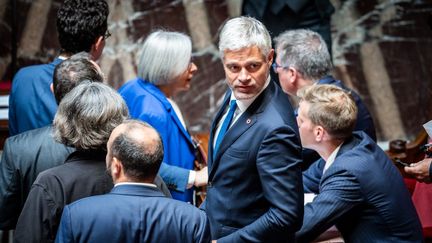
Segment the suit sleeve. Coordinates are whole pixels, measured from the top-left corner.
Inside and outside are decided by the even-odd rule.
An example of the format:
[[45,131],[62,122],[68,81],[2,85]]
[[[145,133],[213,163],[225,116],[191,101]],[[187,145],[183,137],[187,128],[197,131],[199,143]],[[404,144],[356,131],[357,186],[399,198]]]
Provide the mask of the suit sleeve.
[[47,189],[36,182],[33,185],[17,223],[14,238],[15,242],[45,242],[54,241],[62,211],[62,206],[59,206],[47,190]]
[[162,178],[158,175],[157,174],[154,180],[154,183],[157,187],[166,197],[171,198],[172,198],[171,194],[167,186],[164,182]]
[[313,240],[326,230],[335,224],[338,218],[339,218],[356,206],[362,202],[361,189],[358,181],[354,176],[347,172],[342,170],[326,178],[322,183],[321,190],[311,203],[306,204],[304,210],[304,219],[302,228],[296,234],[296,242],[309,242]]
[[57,233],[56,237],[55,242],[60,243],[74,242],[74,239],[72,233],[72,226],[70,213],[69,206],[66,206],[63,211],[63,212]]
[[324,168],[325,162],[323,159],[318,159],[318,160],[311,164],[309,168],[303,172],[303,184],[304,192],[307,193],[313,193],[318,194],[319,192],[319,184],[322,176],[322,172]]
[[301,226],[303,213],[303,192],[301,172],[301,150],[298,139],[294,131],[290,127],[286,126],[272,132],[264,138],[258,151],[256,165],[260,177],[263,193],[270,206],[269,210],[255,221],[231,234],[219,239],[218,242],[273,242],[282,234],[289,236],[294,234]]
[[9,139],[7,139],[4,146],[0,164],[0,229],[5,230],[16,228],[15,227],[20,212],[21,206],[24,203],[20,200],[22,195],[19,195],[19,177],[18,168],[14,165],[13,160],[13,153],[10,148],[11,148]]

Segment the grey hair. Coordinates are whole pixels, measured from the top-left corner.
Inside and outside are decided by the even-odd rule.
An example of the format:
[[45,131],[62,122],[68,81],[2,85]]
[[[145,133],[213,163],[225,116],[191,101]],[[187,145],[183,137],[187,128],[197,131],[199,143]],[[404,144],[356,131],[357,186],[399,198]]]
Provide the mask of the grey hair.
[[121,96],[112,88],[102,83],[84,81],[69,92],[61,101],[53,123],[54,129],[53,136],[57,141],[66,145],[75,147],[78,150],[106,149],[106,144],[113,129],[123,122],[129,116],[127,107]]
[[275,38],[276,52],[281,61],[281,65],[285,67],[293,67],[304,76],[304,78],[312,80],[319,80],[324,76],[329,74],[332,69],[332,64],[330,55],[325,42],[319,34],[313,31],[304,29],[299,29],[295,30],[291,30],[284,32]]
[[220,33],[219,45],[219,49],[222,59],[224,56],[224,51],[229,50],[239,50],[247,47],[256,46],[260,49],[265,58],[268,56],[272,49],[271,37],[268,31],[264,25],[259,21],[251,17],[241,16],[228,20],[224,25]]
[[190,62],[192,53],[192,45],[190,37],[182,33],[159,30],[150,34],[146,39],[141,50],[141,53],[138,66],[138,76],[145,80],[156,85],[164,85],[174,81],[174,79],[183,73],[187,68]]

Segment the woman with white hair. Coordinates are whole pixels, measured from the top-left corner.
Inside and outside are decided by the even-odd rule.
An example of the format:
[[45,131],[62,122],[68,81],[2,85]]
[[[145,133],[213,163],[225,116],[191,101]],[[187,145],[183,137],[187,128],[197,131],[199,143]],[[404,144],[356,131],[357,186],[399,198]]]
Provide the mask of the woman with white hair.
[[125,83],[119,90],[129,109],[131,117],[147,122],[153,126],[160,133],[164,148],[164,158],[159,172],[170,190],[173,198],[183,201],[192,202],[193,194],[192,186],[201,186],[207,184],[207,167],[199,171],[194,172],[195,148],[190,135],[187,131],[183,117],[179,108],[172,98],[178,93],[189,89],[191,80],[197,70],[197,66],[191,61],[192,51],[192,45],[190,37],[182,33],[158,30],[148,36],[144,43],[138,66],[138,77]]

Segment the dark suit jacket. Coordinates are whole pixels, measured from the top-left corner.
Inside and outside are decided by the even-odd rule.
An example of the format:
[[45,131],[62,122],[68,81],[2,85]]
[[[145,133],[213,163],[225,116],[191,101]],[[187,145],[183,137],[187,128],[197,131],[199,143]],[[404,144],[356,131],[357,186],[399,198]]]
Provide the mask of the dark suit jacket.
[[210,221],[212,239],[218,239],[218,242],[280,242],[293,240],[294,232],[301,227],[303,207],[303,195],[300,164],[301,160],[301,149],[299,145],[298,130],[293,110],[286,95],[273,81],[267,87],[226,133],[214,157],[213,154],[213,142],[217,123],[221,117],[229,101],[230,91],[226,95],[223,105],[212,125],[210,136],[209,156],[209,175],[206,201],[204,206]]
[[65,207],[58,232],[56,242],[92,242],[96,243],[103,242],[180,242],[210,242],[209,226],[204,212],[189,204],[165,197],[159,190],[143,185],[118,185],[108,194],[86,198],[73,203]]
[[52,126],[47,126],[42,128],[31,130],[12,137],[8,138],[5,143],[0,164],[0,229],[14,229],[20,213],[30,190],[31,186],[39,173],[47,169],[63,164],[66,158],[74,149],[56,142],[51,135],[52,131]]
[[310,242],[332,225],[336,225],[346,242],[422,242],[422,229],[415,209],[408,191],[399,172],[383,151],[364,132],[355,132],[351,139],[346,140],[340,149],[334,162],[323,175],[320,182],[319,193],[313,202],[306,204],[305,209],[303,226],[296,236],[297,242]]
[[18,220],[14,237],[15,242],[23,242],[28,243],[35,242],[52,242],[54,241],[62,212],[65,205],[82,198],[94,195],[104,194],[110,191],[113,186],[111,176],[106,172],[105,157],[107,152],[101,151],[74,151],[67,159],[65,164],[46,170],[39,175],[33,185],[30,192],[21,214]]
[[[47,126],[42,128],[31,130],[8,138],[5,143],[0,164],[0,229],[5,230],[15,228],[19,216],[29,193],[32,185],[39,173],[46,170],[57,166],[63,164],[69,155],[74,149],[66,146],[55,141],[52,136],[52,126]],[[169,190],[161,178],[157,176],[154,182],[158,187],[166,196],[171,197]]]
[[330,54],[331,52],[331,39],[330,18],[334,11],[334,7],[329,0],[243,0],[242,11],[242,15],[248,15],[254,17],[262,22],[267,28],[273,38],[277,36],[284,31],[292,29],[306,28],[318,32],[324,39],[328,47]]
[[[348,89],[341,81],[335,79],[331,76],[327,76],[316,82],[319,84],[328,84],[335,85],[351,93],[356,104],[358,109],[357,119],[354,131],[363,131],[376,142],[376,133],[374,123],[371,115],[367,107],[362,100],[358,94],[352,90]],[[318,185],[319,185],[325,163],[314,150],[304,149],[303,152],[303,168],[308,168],[303,174],[304,191],[307,192],[318,193]]]

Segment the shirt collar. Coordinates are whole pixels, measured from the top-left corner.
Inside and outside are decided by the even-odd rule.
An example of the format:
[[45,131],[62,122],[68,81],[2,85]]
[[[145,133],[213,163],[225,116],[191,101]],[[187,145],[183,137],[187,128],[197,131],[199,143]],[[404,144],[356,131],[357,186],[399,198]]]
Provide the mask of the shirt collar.
[[336,156],[342,145],[342,142],[330,155],[327,160],[325,164],[325,166],[323,170],[323,175],[325,171],[332,165],[336,158]]
[[156,188],[158,187],[154,184],[150,183],[146,183],[130,182],[119,182],[121,183],[116,183],[114,186],[114,187],[122,185],[135,185],[146,186]]
[[241,113],[245,112],[247,109],[262,92],[266,89],[269,84],[271,80],[270,75],[269,75],[262,89],[253,97],[249,99],[247,99],[237,100],[236,99],[233,92],[231,92],[230,102],[232,100],[236,100],[236,101],[238,107]]

